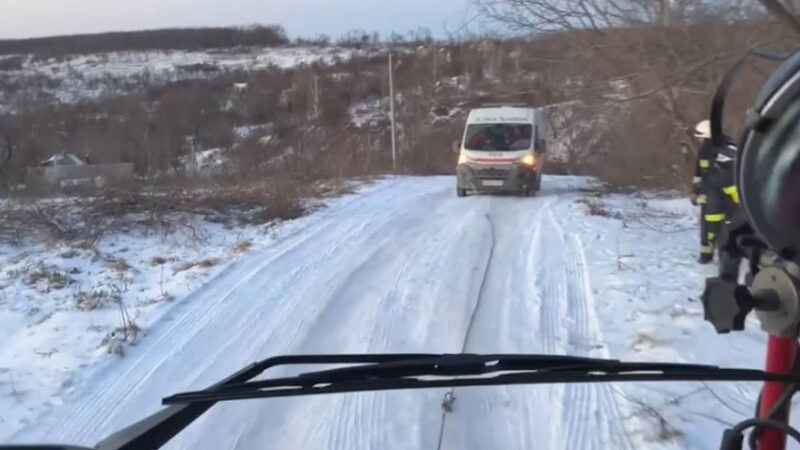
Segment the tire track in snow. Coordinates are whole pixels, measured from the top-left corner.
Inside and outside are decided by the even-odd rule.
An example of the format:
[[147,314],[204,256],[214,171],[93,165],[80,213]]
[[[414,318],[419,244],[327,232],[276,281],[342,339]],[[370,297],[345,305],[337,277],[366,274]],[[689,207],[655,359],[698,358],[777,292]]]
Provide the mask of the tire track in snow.
[[[465,339],[464,352],[495,353],[538,352],[540,344],[536,328],[540,295],[532,281],[542,262],[538,249],[541,244],[543,206],[554,200],[546,197],[530,199],[491,197],[489,214],[495,229],[495,256],[487,267],[485,285],[480,294],[480,303],[475,311],[474,323]],[[551,442],[552,434],[543,411],[547,408],[549,386],[499,386],[488,389],[459,388],[454,411],[444,417],[441,448],[453,449],[474,448],[551,448],[541,444]],[[483,434],[480,429],[492,430]]]
[[[536,242],[532,250],[530,263],[535,269],[531,291],[538,293],[539,302],[538,353],[553,354],[567,354],[565,343],[566,339],[564,325],[566,310],[568,280],[564,269],[563,256],[566,248],[563,236],[554,219],[551,209],[551,201],[543,206],[539,219],[539,231]],[[550,419],[563,416],[566,406],[563,401],[565,390],[564,385],[545,385],[537,387],[540,393],[539,405],[546,405]],[[566,446],[565,425],[562,420],[549,420],[546,431],[549,438],[548,442],[549,448],[575,448]],[[537,424],[539,428],[543,424]]]
[[[374,435],[376,430],[378,435],[385,436],[380,430],[386,426],[378,421],[378,417],[385,417],[384,410],[386,393],[357,393],[355,396],[342,396],[340,405],[335,408],[337,412],[334,425],[337,429],[333,443],[329,448],[335,449],[358,448],[385,448],[384,442],[377,446],[361,440],[363,436]],[[377,316],[365,349],[358,349],[368,353],[389,351],[392,334],[397,331],[392,325],[399,316],[397,309],[399,288],[410,281],[414,274],[413,269],[421,262],[420,258],[437,254],[438,247],[431,247],[432,243],[444,235],[449,235],[452,239],[446,240],[448,246],[456,241],[454,229],[436,235],[427,235],[419,243],[409,244],[415,250],[404,257],[404,262],[391,283],[387,292],[376,305],[375,312],[384,311],[385,317]],[[363,409],[365,402],[368,402],[366,417],[366,422],[358,422],[366,416]],[[352,445],[355,441],[359,445]]]
[[[83,426],[76,429],[71,426],[67,429],[55,429],[52,433],[68,432],[80,440],[87,434],[106,424],[104,419],[108,416],[107,412],[117,405],[136,393],[136,387],[147,381],[154,371],[158,367],[177,350],[174,346],[160,344],[165,341],[175,341],[192,334],[193,325],[203,323],[203,317],[212,316],[236,289],[249,282],[263,269],[313,238],[324,229],[318,225],[308,235],[298,234],[299,240],[292,239],[273,255],[258,263],[254,268],[247,271],[245,275],[238,278],[228,279],[221,285],[216,287],[204,297],[213,299],[203,307],[192,308],[178,320],[174,320],[162,333],[158,343],[154,344],[156,353],[151,352],[141,355],[139,359],[147,358],[147,365],[152,368],[143,373],[140,364],[131,365],[126,372],[116,377],[112,383],[105,383],[94,393],[98,401],[85,403],[74,415]],[[350,224],[342,229],[346,238],[343,242],[360,232],[366,226],[366,222],[362,224]],[[297,277],[293,276],[284,285],[292,286]],[[302,274],[311,267],[307,266],[300,270],[296,271],[294,275]],[[326,256],[332,255],[338,248],[333,246]],[[220,346],[216,348],[220,351],[225,347]],[[205,358],[211,362],[216,358]],[[239,326],[238,330],[245,329]]]
[[[630,449],[631,445],[620,414],[611,386],[607,384],[586,383],[565,385],[562,420],[565,424],[566,449],[584,449],[591,450],[614,449]],[[593,298],[588,277],[585,258],[580,240],[577,235],[565,233],[551,211],[548,211],[555,232],[564,244],[563,259],[566,283],[566,299],[568,331],[568,354],[579,356],[607,356],[592,354],[595,346],[601,342],[593,303],[588,302]]]
[[[364,303],[365,298],[358,292],[371,284],[375,270],[382,272],[392,272],[391,251],[387,247],[395,241],[408,245],[412,234],[425,238],[427,234],[418,232],[415,225],[422,220],[416,215],[403,214],[393,218],[380,227],[371,226],[370,233],[362,240],[371,244],[360,249],[355,245],[357,256],[338,255],[348,261],[348,265],[339,265],[333,270],[325,270],[312,286],[328,285],[323,288],[307,288],[297,293],[296,297],[283,298],[295,311],[287,315],[286,320],[279,319],[281,326],[274,328],[271,334],[276,335],[276,340],[264,339],[253,344],[257,359],[266,354],[300,353],[363,352],[361,344],[355,346],[346,341],[364,329],[363,324],[366,311],[373,309],[371,305]],[[329,448],[358,439],[359,433],[353,432],[356,416],[351,409],[347,414],[334,414],[334,420],[327,420],[310,435],[312,439],[327,436],[325,447]],[[330,412],[342,409],[341,403],[357,402],[365,394],[353,396],[325,397],[324,413],[321,409],[314,410],[315,398],[302,401],[311,409],[304,412],[304,406],[286,413],[300,417],[333,415]],[[430,201],[436,204],[443,193],[441,188],[415,198],[418,205]],[[243,419],[239,433],[247,434],[253,432],[248,428],[254,425]],[[311,334],[308,330],[327,330],[326,334]],[[302,445],[296,444],[278,445],[280,447],[294,448]],[[251,438],[243,438],[243,442],[255,440]],[[354,285],[360,288],[353,292]],[[273,416],[276,421],[282,418]],[[324,431],[333,429],[339,432]]]
[[[432,209],[422,205],[419,212],[394,223],[395,229],[379,234],[384,239],[377,239],[356,265],[342,267],[340,271],[324,275],[336,281],[330,292],[319,292],[318,303],[326,306],[313,320],[313,329],[327,330],[325,334],[310,335],[287,352],[301,353],[416,351],[436,351],[430,348],[443,345],[426,339],[425,333],[413,333],[414,328],[426,330],[437,327],[436,314],[425,314],[417,318],[414,310],[422,308],[439,310],[448,306],[447,296],[434,294],[440,292],[453,292],[453,280],[465,277],[469,264],[453,267],[454,260],[468,263],[475,253],[474,212],[463,212],[463,203],[451,198],[448,191],[435,193],[433,201],[441,203]],[[431,391],[415,393],[405,393],[400,401],[386,393],[365,393],[343,396],[308,397],[291,404],[284,411],[271,413],[270,423],[247,424],[242,442],[273,442],[277,448],[387,448],[386,441],[398,445],[385,420],[399,414],[414,414],[414,410],[430,411]],[[292,429],[292,417],[313,417],[317,424],[310,433]],[[414,297],[415,289],[434,280],[429,296]],[[402,437],[426,442],[425,432],[417,426],[411,429],[421,435]],[[260,415],[261,411],[255,409],[241,412],[242,421],[251,421],[248,417]],[[440,350],[453,352],[458,350],[449,346]],[[421,418],[408,423],[429,423]]]
[[[530,199],[492,197],[457,199],[451,195],[452,179],[393,180],[354,201],[317,214],[314,220],[261,252],[227,268],[207,286],[177,306],[146,341],[147,351],[134,349],[127,360],[119,360],[103,374],[91,378],[99,392],[115,396],[120,405],[94,401],[64,409],[69,413],[94,406],[101,410],[78,418],[62,413],[38,431],[39,436],[76,443],[105,435],[109,424],[124,425],[157,407],[160,395],[211,383],[250,361],[278,353],[404,351],[457,352],[464,340],[465,350],[476,352],[593,352],[580,344],[600,339],[580,241],[563,232],[549,206],[558,200],[554,195]],[[277,448],[430,448],[436,445],[441,390],[312,397],[219,405],[170,446],[184,448],[250,448],[266,443]],[[613,393],[596,387],[568,392],[561,386],[516,386],[460,390],[455,412],[450,415],[443,439],[443,448],[583,448],[629,448],[622,437]],[[495,258],[489,263],[485,250],[486,225],[483,216],[488,210],[497,228]],[[475,303],[479,271],[485,270],[487,284],[481,306]],[[472,308],[478,306],[472,332],[466,330]],[[93,426],[70,435],[70,427],[88,422]],[[135,411],[110,414],[114,406]]]
[[[363,437],[373,435],[373,428],[376,424],[374,419],[380,416],[377,412],[375,398],[385,398],[385,395],[370,393],[355,393],[354,395],[343,396],[333,425],[334,433],[331,449],[364,448],[369,448],[368,443],[363,442]],[[419,258],[432,251],[430,244],[439,236],[432,234],[421,234],[421,238],[419,243],[408,242],[407,246],[414,250],[403,256],[404,260],[393,278],[388,290],[374,306],[370,315],[375,318],[366,347],[363,351],[370,354],[377,348],[384,349],[389,341],[390,329],[386,324],[381,325],[381,320],[377,313],[391,307],[390,300],[396,300],[396,293],[400,285],[407,281],[413,267],[419,262]],[[368,421],[361,420],[365,417],[365,401],[369,402],[366,406]],[[376,261],[368,260],[365,265],[375,265]],[[390,308],[389,313],[389,324],[394,313]],[[351,445],[355,441],[357,445]]]
[[[69,410],[68,418],[57,414],[53,417],[46,417],[45,427],[47,439],[83,444],[92,444],[107,433],[98,430],[108,429],[114,416],[111,412],[137,394],[141,388],[164,363],[191,343],[194,336],[209,325],[214,325],[214,318],[219,319],[218,310],[236,300],[231,294],[254,279],[262,270],[325,233],[338,233],[342,238],[335,242],[325,256],[332,256],[341,244],[346,244],[369,224],[369,219],[362,223],[346,220],[361,210],[370,211],[369,218],[373,219],[377,213],[387,218],[401,213],[384,211],[379,205],[400,194],[394,191],[400,180],[393,180],[359,198],[350,199],[338,208],[321,211],[317,220],[290,234],[270,248],[254,256],[228,266],[206,286],[182,301],[153,327],[157,331],[148,339],[148,352],[130,352],[128,359],[121,361],[125,368],[105,366],[85,383],[93,395],[85,397]],[[191,371],[200,372],[215,361],[206,353],[200,353],[196,359],[202,365],[188,367]],[[233,307],[226,316],[234,316],[242,312]],[[245,327],[231,327],[228,331],[241,332]],[[216,347],[217,355],[227,348],[221,345]],[[317,264],[323,260],[318,258],[311,261]],[[152,409],[156,409],[160,406],[155,402]],[[166,321],[165,327],[157,327]],[[142,415],[151,411],[141,411]],[[116,372],[112,376],[107,372]]]
[[[484,268],[480,278],[480,282],[476,298],[464,334],[462,345],[459,353],[467,353],[471,334],[483,300],[485,293],[486,284],[496,247],[496,231],[494,223],[490,215],[486,213],[485,218],[489,226],[490,236],[490,243],[489,250]],[[441,424],[438,436],[438,440],[436,450],[442,450],[445,436],[448,414],[442,405]],[[454,401],[456,388],[450,388],[447,393]],[[491,407],[486,402],[484,406]]]
[[[470,224],[483,219],[481,214],[474,210],[463,216],[458,224],[452,223],[452,216],[461,209],[460,202],[443,211],[438,211],[435,216],[420,218],[420,224],[407,231],[411,239],[404,239],[402,234],[391,240],[404,242],[403,247],[413,249],[401,256],[403,261],[384,294],[379,301],[375,302],[366,316],[374,318],[366,345],[355,350],[368,353],[398,351],[417,351],[421,348],[406,348],[392,339],[403,326],[404,319],[408,315],[402,307],[402,301],[406,293],[402,292],[404,287],[414,285],[421,278],[428,275],[431,267],[458,245],[463,233],[468,232]],[[380,430],[386,426],[378,421],[378,417],[385,417],[381,410],[385,411],[386,397],[385,393],[359,393],[354,396],[342,396],[340,405],[336,409],[336,438],[330,448],[372,448],[377,446],[373,443],[359,441],[364,436],[374,435],[385,436]],[[363,408],[367,401],[368,420],[364,421],[365,413],[358,408]],[[416,229],[437,230],[433,233],[419,233]],[[357,324],[350,324],[342,328],[357,329]],[[384,441],[376,448],[385,448],[388,442]],[[383,270],[391,269],[391,264],[384,264]],[[369,266],[376,266],[375,262],[370,262]],[[354,446],[353,441],[360,444]]]
[[539,334],[541,339],[543,353],[553,354],[559,352],[558,344],[560,331],[562,306],[566,303],[567,291],[567,278],[562,266],[565,249],[565,243],[563,236],[555,226],[555,222],[548,205],[546,205],[547,212],[542,221],[546,226],[546,233],[540,233],[536,252],[547,256],[540,260],[536,276],[536,286],[542,293],[541,297],[540,310]]

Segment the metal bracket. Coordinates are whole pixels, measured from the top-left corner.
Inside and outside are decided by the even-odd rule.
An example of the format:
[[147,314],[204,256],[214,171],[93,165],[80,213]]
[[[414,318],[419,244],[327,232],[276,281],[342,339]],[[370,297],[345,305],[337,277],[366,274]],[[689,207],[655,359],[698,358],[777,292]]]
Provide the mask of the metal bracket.
[[756,313],[761,323],[761,329],[771,335],[786,338],[797,337],[800,323],[800,280],[794,277],[783,268],[777,266],[765,267],[755,276],[752,286],[753,295],[771,302],[771,308],[757,308]]

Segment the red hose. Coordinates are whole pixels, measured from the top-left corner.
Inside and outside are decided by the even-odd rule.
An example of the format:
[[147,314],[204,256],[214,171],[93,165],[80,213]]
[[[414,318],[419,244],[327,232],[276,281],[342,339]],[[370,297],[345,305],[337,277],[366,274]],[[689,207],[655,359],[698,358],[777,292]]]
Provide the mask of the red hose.
[[[769,336],[768,340],[766,364],[766,371],[773,373],[791,373],[794,369],[798,346],[798,341],[796,337],[784,338]],[[787,383],[775,382],[766,382],[762,394],[759,415],[763,419],[771,410],[777,404],[787,387]],[[786,450],[786,435],[781,431],[773,429],[764,429],[759,436],[758,450]],[[789,417],[789,407],[786,411],[786,417],[777,418],[788,423]]]

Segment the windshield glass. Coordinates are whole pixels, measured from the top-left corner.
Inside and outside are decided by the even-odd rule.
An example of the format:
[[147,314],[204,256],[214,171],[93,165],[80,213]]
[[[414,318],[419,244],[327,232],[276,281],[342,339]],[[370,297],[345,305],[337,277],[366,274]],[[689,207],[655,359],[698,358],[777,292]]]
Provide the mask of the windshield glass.
[[[568,356],[651,362],[665,359],[723,367],[762,367],[769,335],[753,326],[759,317],[776,317],[765,327],[788,338],[800,320],[800,108],[800,97],[789,84],[800,79],[800,56],[784,54],[800,43],[800,0],[266,0],[168,0],[128,2],[128,13],[112,0],[0,0],[0,296],[0,443],[62,442],[115,450],[99,441],[155,413],[162,421],[150,439],[134,427],[132,448],[153,448],[191,415],[162,398],[234,379],[216,394],[261,400],[214,405],[207,397],[194,405],[204,416],[166,447],[194,450],[325,449],[359,450],[504,449],[606,450],[719,449],[715,438],[757,409],[765,420],[781,419],[794,397],[773,392],[800,393],[800,379],[773,380],[756,409],[762,385],[751,382],[700,384],[696,371],[669,368],[687,383],[617,385],[661,374],[586,361],[546,367],[534,384],[520,385],[542,366],[530,355]],[[710,130],[743,139],[734,161],[719,161]],[[255,361],[296,356],[303,362],[271,369],[245,385],[236,373],[252,374]],[[786,370],[793,369],[797,339],[780,339]],[[775,308],[775,290],[788,301],[777,311],[750,311],[737,303]],[[761,420],[748,429],[755,437],[777,431]],[[773,19],[765,4],[784,5],[789,13]],[[309,371],[347,369],[310,377]],[[714,336],[744,326],[746,332]]]
[[531,145],[532,125],[528,124],[512,124],[496,123],[494,124],[474,124],[468,125],[464,145],[465,149],[469,150],[486,151],[513,151],[529,149]]

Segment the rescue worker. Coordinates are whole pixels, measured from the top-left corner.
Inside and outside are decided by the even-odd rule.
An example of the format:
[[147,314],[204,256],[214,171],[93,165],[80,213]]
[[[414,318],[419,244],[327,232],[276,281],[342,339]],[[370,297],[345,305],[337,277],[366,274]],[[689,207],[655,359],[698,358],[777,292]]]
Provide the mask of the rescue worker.
[[737,146],[728,138],[724,136],[725,144],[720,148],[716,148],[712,145],[709,121],[702,121],[696,126],[695,135],[704,140],[698,155],[695,171],[693,202],[701,205],[701,254],[699,262],[704,264],[713,261],[714,249],[718,249],[720,278],[735,282],[738,277],[739,265],[744,254],[736,242],[736,237],[747,229],[747,223],[739,206],[738,190],[735,183],[735,165]]
[[708,174],[708,186],[721,198],[724,221],[720,229],[720,235],[715,239],[719,257],[719,277],[730,282],[737,282],[740,264],[745,254],[743,250],[737,243],[737,236],[744,234],[753,234],[740,206],[739,196],[735,178],[735,167],[737,148],[733,142],[728,141],[724,147],[719,149],[713,159]]
[[[714,193],[708,194],[707,177],[714,151],[711,139],[710,121],[704,120],[696,125],[694,135],[702,141],[695,165],[693,181],[693,188],[691,199],[693,205],[700,205],[701,210],[700,225],[700,256],[698,262],[702,264],[708,264],[713,260],[714,252],[714,239],[718,233],[720,224],[724,220],[722,200]],[[712,203],[709,205],[709,198]]]

